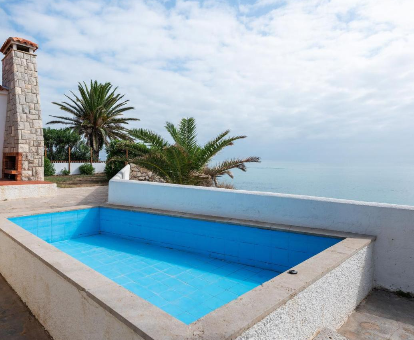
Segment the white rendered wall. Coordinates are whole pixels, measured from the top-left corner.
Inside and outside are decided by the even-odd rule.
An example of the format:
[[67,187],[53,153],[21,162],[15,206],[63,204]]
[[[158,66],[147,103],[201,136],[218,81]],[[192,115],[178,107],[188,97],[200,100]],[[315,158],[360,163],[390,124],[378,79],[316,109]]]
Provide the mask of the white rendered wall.
[[143,340],[143,338],[89,297],[87,293],[60,275],[16,241],[8,237],[0,231],[0,263],[1,273],[40,322],[49,332],[55,340],[112,340],[116,339],[129,340]]
[[375,273],[375,285],[394,290],[401,290],[414,293],[414,207],[391,205],[292,195],[211,188],[112,179],[109,183],[109,203],[113,204],[174,211],[190,213],[292,225],[371,235],[377,236],[374,251]]
[[5,129],[5,125],[7,106],[7,101],[8,95],[7,97],[8,92],[6,91],[1,91],[0,89],[0,179],[2,176],[2,168],[3,160],[2,162],[3,154],[3,148]]
[[[62,170],[66,169],[67,170],[70,164],[66,163],[51,163],[53,164],[56,171],[56,175],[60,174]],[[79,167],[85,163],[71,163],[70,167],[71,169],[71,173],[69,174],[73,175],[80,174]],[[106,163],[92,163],[92,164],[95,169],[95,173],[103,173],[105,168]]]
[[30,198],[47,197],[56,195],[57,191],[57,186],[54,182],[49,184],[45,184],[13,185],[0,186],[0,201],[7,200],[13,200],[26,198]]

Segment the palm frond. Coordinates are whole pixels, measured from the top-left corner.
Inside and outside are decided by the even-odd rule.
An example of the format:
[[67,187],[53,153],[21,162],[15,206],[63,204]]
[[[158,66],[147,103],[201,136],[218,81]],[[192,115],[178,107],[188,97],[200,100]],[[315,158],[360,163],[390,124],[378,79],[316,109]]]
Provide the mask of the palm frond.
[[61,103],[53,102],[61,110],[70,115],[72,117],[56,116],[51,116],[60,119],[51,121],[47,124],[61,124],[72,125],[68,127],[78,133],[85,136],[89,144],[93,149],[95,153],[99,152],[103,145],[108,143],[113,138],[121,138],[130,139],[127,133],[128,131],[125,127],[129,122],[139,120],[135,118],[122,117],[124,112],[134,109],[132,106],[127,106],[129,100],[123,100],[124,96],[117,93],[118,87],[114,88],[109,82],[105,83],[100,83],[91,80],[88,85],[86,82],[78,83],[78,95],[71,91],[70,96],[65,95],[68,100]]
[[161,136],[150,130],[139,128],[141,129],[134,129],[130,130],[130,135],[135,138],[155,148],[161,149],[167,146],[168,146],[168,142],[161,137]]

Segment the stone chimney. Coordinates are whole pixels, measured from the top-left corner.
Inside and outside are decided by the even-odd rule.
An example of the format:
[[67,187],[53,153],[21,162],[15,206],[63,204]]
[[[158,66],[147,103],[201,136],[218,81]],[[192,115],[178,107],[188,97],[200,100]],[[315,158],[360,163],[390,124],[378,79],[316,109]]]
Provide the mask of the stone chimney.
[[4,137],[2,173],[2,178],[27,181],[44,181],[44,144],[42,124],[40,104],[36,58],[35,52],[38,48],[37,44],[22,38],[10,37],[5,41],[0,50],[5,55],[2,61],[2,86],[8,89],[8,95]]

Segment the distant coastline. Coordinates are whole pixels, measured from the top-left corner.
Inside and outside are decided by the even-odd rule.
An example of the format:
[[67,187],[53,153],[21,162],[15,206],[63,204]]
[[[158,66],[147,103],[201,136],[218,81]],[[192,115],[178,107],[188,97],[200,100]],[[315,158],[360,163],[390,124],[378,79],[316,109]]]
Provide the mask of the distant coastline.
[[236,189],[304,195],[372,202],[408,205],[414,206],[414,166],[355,166],[348,166],[302,163],[272,162],[265,161],[259,164],[250,165],[246,173],[239,171],[234,171],[234,179],[223,178],[223,181],[234,185]]

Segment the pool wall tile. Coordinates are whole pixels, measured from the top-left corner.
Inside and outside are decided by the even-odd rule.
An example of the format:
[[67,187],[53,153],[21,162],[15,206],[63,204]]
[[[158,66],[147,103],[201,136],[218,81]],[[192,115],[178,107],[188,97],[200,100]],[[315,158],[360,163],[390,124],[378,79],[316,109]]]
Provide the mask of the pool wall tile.
[[100,208],[100,233],[126,238],[135,239],[148,243],[210,256],[216,258],[279,271],[284,271],[340,241],[340,239],[288,232],[262,229],[253,227],[212,222],[138,212],[127,211],[108,208]]
[[130,239],[161,246],[200,254],[219,259],[282,272],[298,264],[340,241],[341,239],[318,236],[221,223],[138,212],[101,207],[63,212],[13,218],[9,219],[47,242],[54,242],[101,233],[113,236]]
[[26,230],[32,233],[47,242],[55,242],[87,235],[94,235],[99,233],[100,225],[100,208],[89,208],[91,209],[86,209],[62,212],[43,214],[32,216],[27,216],[12,218],[10,220]]

